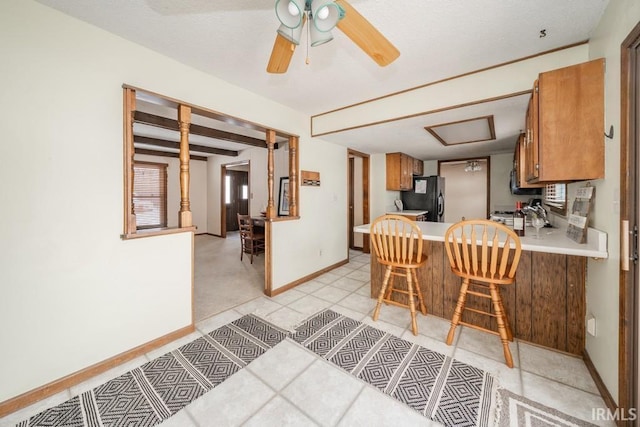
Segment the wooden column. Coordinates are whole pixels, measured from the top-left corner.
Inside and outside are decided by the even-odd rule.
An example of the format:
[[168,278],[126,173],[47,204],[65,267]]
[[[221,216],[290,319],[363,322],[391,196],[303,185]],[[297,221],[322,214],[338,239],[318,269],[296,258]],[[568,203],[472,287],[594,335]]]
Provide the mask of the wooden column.
[[270,219],[276,217],[274,201],[274,156],[275,134],[275,130],[266,130],[266,142],[268,151],[267,164],[268,186],[268,202],[266,212],[266,217]]
[[298,174],[298,145],[299,141],[298,137],[293,136],[289,138],[289,205],[289,215],[295,217],[299,216],[298,207],[298,181],[299,183]]
[[184,105],[179,105],[178,110],[178,117],[180,133],[180,152],[179,156],[180,162],[180,184],[181,198],[179,216],[179,228],[188,227],[192,226],[192,213],[190,209],[189,189],[190,183],[189,160],[190,162],[189,145],[189,132],[191,117],[191,107]]
[[136,233],[137,227],[135,208],[133,201],[134,183],[134,157],[135,153],[133,131],[133,117],[136,107],[136,95],[135,90],[128,88],[124,88],[124,95],[124,163],[125,188],[124,201],[125,210],[124,217],[124,235]]

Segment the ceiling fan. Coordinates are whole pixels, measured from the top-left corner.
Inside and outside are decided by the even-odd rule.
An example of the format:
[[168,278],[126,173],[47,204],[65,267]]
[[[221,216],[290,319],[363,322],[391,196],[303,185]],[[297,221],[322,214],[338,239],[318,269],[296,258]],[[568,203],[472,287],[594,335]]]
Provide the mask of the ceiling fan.
[[336,26],[377,63],[381,66],[386,66],[395,60],[400,54],[397,48],[382,35],[379,31],[345,0],[276,0],[275,8],[278,18],[282,24],[278,30],[267,68],[268,73],[286,73],[296,47],[299,43],[304,25],[308,20],[309,41],[311,46],[317,46],[333,39],[330,31]]

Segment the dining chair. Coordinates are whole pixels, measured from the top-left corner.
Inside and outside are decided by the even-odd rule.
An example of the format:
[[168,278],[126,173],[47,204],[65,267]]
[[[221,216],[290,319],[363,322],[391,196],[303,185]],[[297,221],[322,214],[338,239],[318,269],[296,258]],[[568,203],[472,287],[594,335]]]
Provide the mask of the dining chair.
[[[418,331],[416,317],[416,301],[423,316],[427,313],[416,272],[416,270],[426,263],[427,257],[422,253],[423,243],[422,232],[415,222],[405,217],[390,214],[378,217],[370,226],[370,239],[378,262],[385,266],[385,273],[372,320],[377,321],[382,303],[390,304],[410,308],[412,331],[416,336]],[[406,289],[400,289],[396,287],[394,281],[394,277],[403,277],[406,282]],[[404,298],[400,296],[400,301],[392,297],[394,293],[403,294]]]
[[[460,324],[500,336],[507,366],[513,368],[513,360],[509,347],[509,341],[513,341],[513,336],[504,307],[499,285],[512,285],[515,281],[515,277],[521,254],[521,241],[514,231],[502,224],[488,220],[468,220],[455,223],[448,228],[444,237],[445,248],[452,272],[463,279],[446,342],[451,345],[454,338],[456,327]],[[462,320],[464,310],[494,318],[497,323],[497,331]],[[467,307],[467,295],[492,300],[488,310]]]
[[250,254],[251,265],[253,262],[253,256],[265,251],[265,237],[263,233],[258,233],[254,232],[254,228],[253,219],[248,215],[243,215],[238,213],[237,216],[241,242],[241,260],[242,262],[244,253]]

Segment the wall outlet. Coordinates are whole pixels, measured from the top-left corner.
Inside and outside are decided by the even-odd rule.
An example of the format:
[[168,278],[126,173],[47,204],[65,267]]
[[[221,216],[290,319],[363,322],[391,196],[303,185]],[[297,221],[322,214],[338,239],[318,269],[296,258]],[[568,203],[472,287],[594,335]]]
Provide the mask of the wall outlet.
[[587,317],[587,333],[588,333],[592,336],[596,336],[596,318],[591,314],[590,313]]

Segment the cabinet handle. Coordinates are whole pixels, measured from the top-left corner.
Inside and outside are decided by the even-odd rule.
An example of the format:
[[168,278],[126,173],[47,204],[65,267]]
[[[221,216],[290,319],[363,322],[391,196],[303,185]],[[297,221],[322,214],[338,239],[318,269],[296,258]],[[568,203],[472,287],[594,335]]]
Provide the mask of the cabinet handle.
[[621,246],[622,246],[621,250],[622,270],[625,271],[629,271],[629,220],[623,220],[621,226],[622,230],[621,231],[622,242]]

